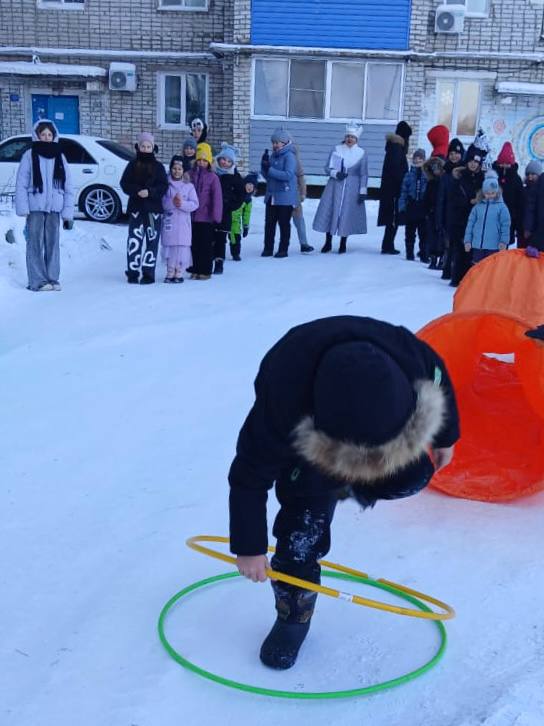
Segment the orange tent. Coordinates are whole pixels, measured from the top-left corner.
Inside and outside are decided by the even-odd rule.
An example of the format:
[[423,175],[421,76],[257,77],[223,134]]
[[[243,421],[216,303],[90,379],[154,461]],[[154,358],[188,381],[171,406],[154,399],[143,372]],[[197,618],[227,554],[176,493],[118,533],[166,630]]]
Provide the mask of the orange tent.
[[528,259],[521,250],[494,255],[472,268],[455,295],[454,312],[431,322],[417,334],[430,344],[445,361],[453,381],[460,411],[461,435],[452,464],[433,478],[432,486],[450,495],[486,501],[505,501],[544,489],[544,346],[525,336],[526,330],[544,322],[544,260]]

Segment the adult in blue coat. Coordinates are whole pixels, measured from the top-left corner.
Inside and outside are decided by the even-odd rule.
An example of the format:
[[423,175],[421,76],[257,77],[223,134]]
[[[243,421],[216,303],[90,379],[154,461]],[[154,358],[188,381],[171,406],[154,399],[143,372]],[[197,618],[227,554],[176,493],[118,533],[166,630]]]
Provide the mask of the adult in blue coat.
[[[444,363],[430,347],[407,329],[369,318],[341,316],[312,321],[293,328],[264,356],[255,383],[255,401],[239,434],[235,457],[230,470],[230,548],[236,554],[239,572],[254,581],[266,581],[268,534],[266,508],[268,492],[274,484],[281,507],[272,529],[278,543],[272,562],[273,569],[316,583],[320,583],[320,561],[330,549],[331,524],[338,499],[353,498],[365,509],[379,501],[411,496],[427,486],[435,471],[450,462],[460,430],[454,392]],[[271,668],[284,669],[292,666],[309,628],[316,598],[314,593],[273,580],[278,618],[261,649],[261,661]]]
[[265,197],[265,229],[263,257],[271,257],[274,253],[276,225],[280,227],[280,237],[279,248],[274,257],[279,258],[287,258],[291,228],[291,218],[293,210],[299,204],[296,179],[297,161],[290,135],[286,130],[280,128],[275,130],[271,137],[273,152],[271,156],[265,151],[261,160],[261,172],[267,181]]

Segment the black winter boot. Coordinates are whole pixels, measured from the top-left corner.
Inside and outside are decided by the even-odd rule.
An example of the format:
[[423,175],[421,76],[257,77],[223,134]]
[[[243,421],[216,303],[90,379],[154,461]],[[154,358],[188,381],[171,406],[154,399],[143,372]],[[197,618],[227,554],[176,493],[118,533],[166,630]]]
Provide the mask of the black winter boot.
[[327,253],[331,251],[332,249],[332,235],[328,234],[326,236],[326,240],[324,245],[321,249],[321,253]]
[[232,259],[235,261],[240,261],[241,259],[241,245],[238,241],[237,243],[231,245],[231,249]]
[[346,252],[347,238],[345,237],[341,237],[340,242],[338,253],[341,254],[347,253]]
[[213,274],[218,275],[223,274],[223,260],[219,258],[215,260]]
[[429,269],[435,270],[438,269],[437,258],[436,256],[432,255],[431,254],[430,259]]
[[260,654],[260,658],[263,664],[271,668],[279,670],[283,670],[291,668],[295,663],[301,646],[309,630],[310,622],[304,623],[288,623],[278,617],[271,630],[261,646]]
[[278,616],[271,630],[261,646],[260,658],[263,663],[271,668],[282,670],[292,667],[296,661],[301,646],[308,632],[317,597],[317,593],[305,590],[276,581],[272,581],[272,587],[274,591]]

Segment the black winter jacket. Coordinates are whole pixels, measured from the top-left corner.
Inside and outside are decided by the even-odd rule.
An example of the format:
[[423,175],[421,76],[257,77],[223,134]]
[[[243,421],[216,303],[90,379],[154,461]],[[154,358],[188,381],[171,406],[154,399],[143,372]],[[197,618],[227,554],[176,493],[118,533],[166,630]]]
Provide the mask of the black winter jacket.
[[441,177],[437,196],[437,208],[436,217],[439,228],[445,231],[449,229],[450,223],[448,212],[448,201],[452,183],[453,183],[453,170],[462,166],[462,162],[454,164],[448,160],[444,166],[444,173]]
[[[150,213],[162,213],[162,199],[168,189],[168,180],[164,166],[154,157],[143,162],[138,158],[128,163],[124,171],[120,181],[121,188],[129,197],[127,213],[139,212]],[[143,198],[138,196],[138,191],[145,189],[149,191],[149,197]]]
[[521,230],[523,223],[523,182],[518,173],[518,163],[506,169],[500,166],[495,162],[492,167],[497,172],[503,195],[503,199],[510,213],[512,227],[516,230]]
[[[262,360],[255,383],[256,400],[239,433],[235,457],[229,472],[230,496],[230,551],[240,555],[265,554],[267,546],[267,522],[266,511],[267,493],[277,479],[301,460],[290,444],[292,431],[302,418],[313,413],[313,396],[314,378],[322,356],[333,346],[353,341],[365,341],[374,344],[392,357],[412,382],[421,379],[434,380],[436,366],[441,370],[441,383],[448,402],[448,414],[443,427],[434,440],[435,447],[449,447],[459,439],[459,421],[454,392],[444,363],[434,351],[405,328],[369,318],[350,316],[338,316],[316,320],[293,328],[275,344]],[[341,489],[346,483],[319,472],[318,476],[322,486],[332,491]]]
[[529,229],[531,233],[529,244],[544,252],[544,174],[541,174],[536,184],[536,194],[534,200],[533,213]]
[[408,165],[406,156],[407,150],[405,140],[397,134],[387,134],[386,139],[385,156],[383,164],[380,190],[379,195],[380,200],[378,218],[378,226],[392,225],[398,222],[398,202],[400,195],[403,178],[408,171]]
[[466,228],[469,216],[474,206],[473,202],[476,198],[478,192],[482,187],[485,176],[481,170],[475,173],[464,167],[458,167],[452,171],[452,180],[448,194],[447,206],[448,234],[453,229]]
[[232,220],[232,212],[239,208],[243,203],[245,196],[245,186],[241,175],[236,171],[232,174],[224,174],[218,175],[221,184],[223,204],[223,216],[220,225],[216,228],[226,232],[231,232]]

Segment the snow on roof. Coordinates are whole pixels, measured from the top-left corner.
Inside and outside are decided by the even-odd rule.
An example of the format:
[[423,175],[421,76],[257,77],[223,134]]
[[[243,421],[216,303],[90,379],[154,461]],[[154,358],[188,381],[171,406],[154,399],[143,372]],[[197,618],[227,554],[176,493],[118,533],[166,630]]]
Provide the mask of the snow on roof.
[[519,82],[501,81],[496,84],[496,89],[499,93],[525,95],[544,95],[544,84],[540,83]]
[[22,61],[0,61],[0,75],[17,75],[40,76],[70,76],[93,77],[103,77],[107,75],[107,69],[97,66],[55,63],[49,63]]

